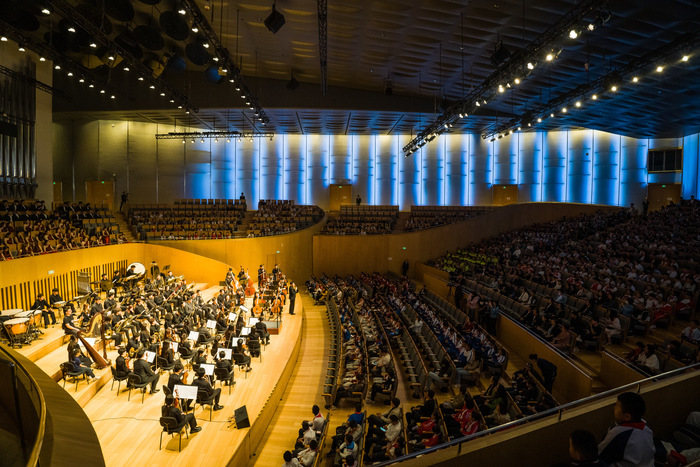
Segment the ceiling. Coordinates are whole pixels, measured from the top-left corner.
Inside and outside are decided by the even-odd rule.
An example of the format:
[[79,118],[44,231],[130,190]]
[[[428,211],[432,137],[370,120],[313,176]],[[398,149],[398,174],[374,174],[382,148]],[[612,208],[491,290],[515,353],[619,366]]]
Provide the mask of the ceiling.
[[[490,58],[499,39],[512,54],[541,35],[579,2],[563,0],[414,0],[407,2],[384,0],[329,1],[327,7],[327,64],[328,92],[324,95],[320,89],[321,67],[319,59],[318,2],[306,0],[278,0],[276,6],[287,22],[275,35],[262,24],[271,10],[272,0],[250,0],[246,2],[196,0],[199,6],[241,70],[248,85],[271,119],[264,131],[287,133],[416,133],[438,117],[445,106],[460,100],[496,70]],[[482,132],[613,71],[684,34],[696,32],[700,18],[700,1],[609,0],[602,10],[611,14],[607,22],[573,40],[565,37],[557,42],[558,58],[548,63],[541,58],[530,76],[454,126],[453,131]],[[109,73],[110,84],[121,92],[113,102],[56,71],[54,85],[67,94],[54,100],[56,119],[95,118],[126,119],[242,131],[263,130],[226,80],[216,85],[204,76],[204,67],[187,62],[187,71],[179,73],[167,67],[161,78],[183,93],[199,111],[186,115],[183,110],[139,88],[134,76],[117,67],[92,70],[96,75]],[[603,93],[598,101],[584,100],[580,108],[544,122],[537,129],[594,128],[637,137],[675,137],[700,132],[700,102],[697,77],[700,70],[700,47],[683,51],[690,59],[683,63],[677,53],[663,62],[663,73],[654,72],[654,67],[640,71],[637,84],[624,80],[616,93]],[[115,33],[141,25],[156,25],[159,14],[177,7],[174,0],[163,0],[153,7],[134,0],[135,18],[128,24],[113,20]],[[165,40],[164,50],[185,56],[184,46],[198,39],[192,31],[184,41]],[[301,84],[295,91],[285,88],[292,74]],[[385,95],[386,80],[391,79],[392,95]],[[593,22],[601,10],[594,11],[585,18]],[[41,19],[45,31],[48,19]]]

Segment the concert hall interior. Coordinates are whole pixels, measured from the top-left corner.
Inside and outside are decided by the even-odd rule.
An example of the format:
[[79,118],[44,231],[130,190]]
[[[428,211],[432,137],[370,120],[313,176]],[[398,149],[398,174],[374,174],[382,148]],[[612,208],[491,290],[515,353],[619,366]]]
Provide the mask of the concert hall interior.
[[0,465],[167,465],[353,467],[373,465],[671,466],[700,465],[700,201],[700,99],[696,91],[700,62],[700,9],[696,0],[397,0],[338,2],[299,0],[5,0],[0,5]]

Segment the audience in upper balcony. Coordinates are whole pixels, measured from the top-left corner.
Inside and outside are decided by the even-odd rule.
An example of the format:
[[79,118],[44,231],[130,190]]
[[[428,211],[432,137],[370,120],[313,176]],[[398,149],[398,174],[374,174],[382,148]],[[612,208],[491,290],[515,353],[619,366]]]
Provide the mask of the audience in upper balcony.
[[[252,237],[278,235],[295,231],[300,228],[304,228],[320,220],[324,212],[319,207],[310,205],[295,205],[294,200],[260,200],[258,206],[258,210],[254,216],[253,220],[248,228],[248,237]],[[312,218],[307,222],[306,217]]]
[[413,206],[409,217],[405,226],[405,231],[417,231],[459,222],[476,217],[484,213],[487,209],[482,209],[471,207],[425,206]]

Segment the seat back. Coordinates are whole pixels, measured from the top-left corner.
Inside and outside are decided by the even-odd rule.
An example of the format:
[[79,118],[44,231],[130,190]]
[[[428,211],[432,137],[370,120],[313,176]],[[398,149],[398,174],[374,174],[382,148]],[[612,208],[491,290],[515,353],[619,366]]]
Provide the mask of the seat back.
[[127,377],[128,382],[132,385],[132,386],[137,387],[142,384],[141,378],[138,374],[134,373],[129,373]]
[[71,373],[75,373],[76,371],[75,365],[71,362],[65,362],[60,365],[62,372],[70,374]]
[[218,380],[224,381],[229,379],[233,375],[225,368],[214,368],[214,374]]
[[201,405],[204,404],[212,404],[214,399],[214,395],[209,395],[206,390],[202,389],[198,389],[197,396],[197,403]]
[[160,424],[163,428],[163,431],[165,431],[169,434],[178,430],[178,423],[174,417],[160,417]]

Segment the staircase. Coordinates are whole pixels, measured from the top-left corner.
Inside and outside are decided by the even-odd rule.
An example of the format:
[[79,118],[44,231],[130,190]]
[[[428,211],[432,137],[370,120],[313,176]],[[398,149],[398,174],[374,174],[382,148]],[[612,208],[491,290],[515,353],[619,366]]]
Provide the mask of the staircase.
[[126,219],[123,213],[119,211],[114,211],[113,214],[114,218],[114,222],[119,226],[119,232],[124,234],[128,241],[129,242],[134,242],[138,239],[134,236],[132,231],[126,220]]
[[411,213],[409,212],[399,212],[394,228],[392,233],[401,233],[405,231],[406,225]]
[[252,221],[254,216],[258,211],[246,211],[242,223],[238,227],[238,231],[234,233],[234,238],[245,238],[247,235],[247,231]]

